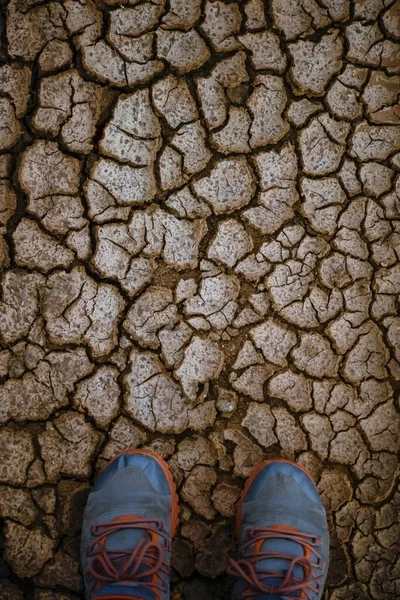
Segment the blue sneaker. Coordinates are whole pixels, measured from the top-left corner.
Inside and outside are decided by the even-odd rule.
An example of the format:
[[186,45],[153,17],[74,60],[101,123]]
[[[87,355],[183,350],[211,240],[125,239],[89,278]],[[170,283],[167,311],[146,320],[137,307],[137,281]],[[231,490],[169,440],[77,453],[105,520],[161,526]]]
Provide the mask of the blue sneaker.
[[248,599],[259,600],[321,600],[327,573],[329,560],[329,533],[325,511],[317,489],[308,473],[301,467],[290,461],[282,460],[264,461],[254,469],[247,481],[239,504],[237,516],[237,532],[239,543],[239,557],[237,561],[230,560],[229,573],[237,577],[233,596],[234,600]]
[[118,456],[110,462],[100,475],[89,497],[85,511],[82,529],[81,554],[87,600],[118,600],[139,599],[152,600],[168,600],[171,542],[178,520],[178,501],[172,475],[166,463],[155,453],[145,450],[131,450]]

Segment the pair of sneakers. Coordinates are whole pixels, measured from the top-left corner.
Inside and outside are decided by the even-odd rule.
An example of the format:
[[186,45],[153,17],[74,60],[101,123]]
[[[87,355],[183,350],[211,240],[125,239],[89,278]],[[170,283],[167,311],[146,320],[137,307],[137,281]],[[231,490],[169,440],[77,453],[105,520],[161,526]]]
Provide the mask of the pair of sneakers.
[[[132,450],[117,456],[101,473],[88,499],[82,529],[82,561],[88,600],[169,600],[170,545],[178,523],[178,500],[171,472],[161,457],[147,450]],[[235,561],[230,559],[228,572],[237,578],[233,593],[233,600],[251,599],[256,600],[321,600],[326,577],[329,557],[329,536],[325,512],[316,487],[306,471],[294,463],[284,460],[264,461],[255,468],[247,481],[239,503],[236,525],[239,544],[239,558]]]

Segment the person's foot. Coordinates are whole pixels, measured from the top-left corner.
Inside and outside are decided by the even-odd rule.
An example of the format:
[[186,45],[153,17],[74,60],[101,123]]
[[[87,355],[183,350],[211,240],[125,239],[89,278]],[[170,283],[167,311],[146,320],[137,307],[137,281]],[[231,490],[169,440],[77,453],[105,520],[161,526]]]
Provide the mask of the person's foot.
[[239,557],[237,561],[230,560],[229,573],[237,577],[233,596],[234,600],[249,598],[253,600],[298,600],[321,600],[329,562],[329,535],[325,511],[317,489],[311,478],[303,468],[289,461],[282,460],[264,461],[254,469],[246,483],[238,508],[237,519],[237,534],[239,542]]
[[81,554],[87,599],[116,600],[140,599],[153,600],[169,600],[169,580],[171,540],[178,522],[178,502],[172,476],[165,462],[156,454],[143,450],[132,450],[117,456],[101,473],[89,497],[85,511],[82,529]]

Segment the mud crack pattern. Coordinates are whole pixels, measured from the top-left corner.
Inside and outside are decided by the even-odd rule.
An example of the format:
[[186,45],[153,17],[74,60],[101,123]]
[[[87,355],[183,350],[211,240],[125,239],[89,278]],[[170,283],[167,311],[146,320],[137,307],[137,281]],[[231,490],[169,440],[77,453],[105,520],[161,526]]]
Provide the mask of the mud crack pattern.
[[179,486],[182,522],[173,550],[173,599],[228,598],[224,552],[233,552],[232,518],[243,480],[262,458],[281,456],[297,460],[313,473],[327,508],[332,536],[332,556],[326,595],[331,600],[394,600],[400,597],[398,483],[400,356],[400,0],[246,0],[101,0],[0,1],[0,426],[0,515],[3,526],[0,596],[7,600],[76,600],[84,595],[77,548],[83,506],[96,472],[126,447],[152,447],[168,461]]

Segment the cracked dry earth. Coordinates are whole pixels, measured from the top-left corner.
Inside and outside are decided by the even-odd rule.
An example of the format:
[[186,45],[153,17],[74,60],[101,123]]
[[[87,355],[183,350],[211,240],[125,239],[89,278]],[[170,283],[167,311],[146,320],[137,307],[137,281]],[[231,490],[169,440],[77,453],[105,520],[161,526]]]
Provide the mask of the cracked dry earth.
[[117,453],[128,447],[150,447],[163,455],[175,475],[181,502],[181,526],[173,547],[173,599],[204,600],[229,597],[224,552],[234,553],[233,516],[240,491],[251,468],[265,457],[289,457],[309,469],[316,480],[329,515],[333,548],[325,598],[332,600],[394,600],[400,597],[398,452],[399,444],[400,319],[398,315],[400,286],[400,0],[250,0],[238,2],[214,0],[59,0],[1,0],[0,9],[0,300],[0,515],[3,522],[0,597],[4,600],[76,600],[84,596],[79,564],[79,532],[84,504],[96,473]]

